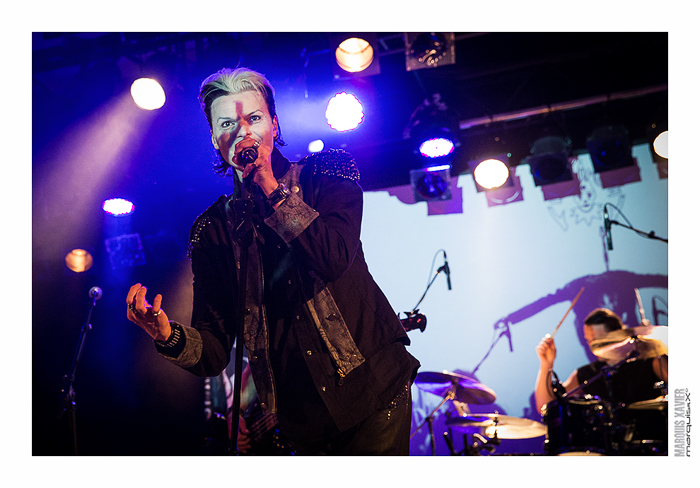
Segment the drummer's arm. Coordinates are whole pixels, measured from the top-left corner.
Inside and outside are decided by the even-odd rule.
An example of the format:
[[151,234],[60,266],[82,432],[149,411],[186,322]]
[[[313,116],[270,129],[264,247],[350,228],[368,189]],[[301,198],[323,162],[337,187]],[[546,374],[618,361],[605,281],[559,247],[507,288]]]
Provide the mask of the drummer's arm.
[[[551,381],[551,368],[548,368],[546,364],[541,366],[537,376],[535,392],[535,401],[538,411],[542,411],[543,406],[556,399],[552,392]],[[577,371],[575,371],[561,384],[566,392],[571,391],[579,386]]]
[[553,364],[556,357],[556,347],[553,339],[548,334],[540,342],[536,348],[536,352],[540,361],[540,366],[537,374],[534,395],[536,407],[541,412],[543,406],[555,399],[554,395],[551,388],[551,377],[553,368]]

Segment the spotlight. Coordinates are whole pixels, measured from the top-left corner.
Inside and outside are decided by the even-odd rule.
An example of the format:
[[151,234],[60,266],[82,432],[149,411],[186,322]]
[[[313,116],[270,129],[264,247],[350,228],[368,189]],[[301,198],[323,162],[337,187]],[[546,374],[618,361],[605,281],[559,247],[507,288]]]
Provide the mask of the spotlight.
[[486,159],[477,164],[473,170],[473,174],[478,191],[480,187],[485,190],[489,190],[503,186],[507,181],[509,177],[509,170],[506,164],[501,159]]
[[668,179],[668,125],[666,120],[667,116],[658,117],[660,120],[648,124],[646,128],[646,138],[650,146],[650,150],[653,162],[655,163],[660,179]]
[[526,163],[529,164],[531,173],[536,186],[547,185],[560,182],[573,180],[573,177],[569,161],[570,145],[570,141],[558,136],[547,136],[539,139],[534,143],[531,150],[532,156],[525,158]]
[[664,131],[655,138],[653,142],[653,148],[655,153],[662,158],[668,159],[668,131]]
[[469,168],[472,173],[477,192],[484,194],[489,207],[504,205],[524,200],[522,187],[519,179],[515,174],[513,169],[508,166],[510,154],[501,154],[496,156],[481,160],[474,160],[467,163]]
[[417,107],[412,114],[408,124],[404,129],[404,138],[412,140],[415,150],[425,157],[432,158],[444,157],[450,155],[458,144],[456,135],[458,128],[458,115],[442,101],[440,93],[434,93],[430,99],[425,99],[422,104]]
[[451,139],[443,138],[431,138],[420,144],[419,151],[424,157],[435,158],[447,156],[453,152],[455,146]]
[[319,139],[320,140],[314,140],[309,143],[307,148],[310,153],[316,153],[320,152],[324,149],[325,145],[323,141]]
[[66,255],[65,260],[66,266],[72,271],[78,273],[87,271],[93,266],[93,257],[89,252],[83,249],[75,249]]
[[362,105],[355,96],[344,92],[341,92],[333,97],[328,103],[325,114],[328,124],[334,129],[341,132],[355,129],[361,123],[364,116]]
[[155,110],[161,108],[165,102],[165,93],[159,82],[151,78],[141,78],[134,81],[131,87],[131,94],[136,105],[145,110]]
[[410,171],[410,180],[416,202],[423,201],[438,201],[451,199],[450,169],[450,164],[431,167],[413,170]]
[[341,42],[337,49],[335,54],[338,65],[347,72],[359,72],[368,68],[374,58],[374,50],[368,41],[364,39],[353,37]]
[[111,215],[116,216],[123,216],[131,214],[134,211],[135,207],[133,203],[127,200],[120,198],[113,198],[105,201],[102,207],[105,212]]
[[377,33],[338,33],[330,36],[330,40],[331,46],[335,46],[335,55],[336,63],[333,67],[334,79],[353,78],[353,77],[375,75],[380,73],[380,68],[378,56],[378,48]]
[[657,163],[665,163],[668,159],[668,129],[666,121],[662,120],[663,121],[650,123],[646,129],[646,137],[651,146],[653,160]]
[[623,126],[607,125],[595,129],[587,139],[586,144],[592,160],[595,172],[598,173],[615,169],[632,166],[634,165],[627,131]]
[[405,54],[406,70],[409,71],[446,65],[455,63],[454,33],[406,33],[404,38],[405,44]]

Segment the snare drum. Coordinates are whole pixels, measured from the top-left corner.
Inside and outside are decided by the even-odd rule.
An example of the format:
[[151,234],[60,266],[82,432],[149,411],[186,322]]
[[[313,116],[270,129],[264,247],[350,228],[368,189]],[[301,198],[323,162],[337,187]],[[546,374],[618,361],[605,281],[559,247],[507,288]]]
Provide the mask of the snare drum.
[[544,443],[544,450],[547,455],[607,455],[612,454],[612,422],[613,414],[611,405],[597,397],[587,396],[583,398],[560,399],[555,400],[546,405],[542,416],[546,429],[546,439]]

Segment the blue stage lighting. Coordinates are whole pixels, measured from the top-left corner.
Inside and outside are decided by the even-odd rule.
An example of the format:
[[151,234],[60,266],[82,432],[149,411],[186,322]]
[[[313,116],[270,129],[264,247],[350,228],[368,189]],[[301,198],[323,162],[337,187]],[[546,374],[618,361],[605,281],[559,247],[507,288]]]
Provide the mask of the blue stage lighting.
[[435,158],[447,156],[454,151],[454,144],[451,139],[443,138],[431,138],[420,144],[419,151],[424,157]]
[[104,201],[102,208],[105,212],[111,215],[116,216],[123,216],[131,214],[134,211],[135,207],[133,203],[127,200],[119,198],[115,198]]

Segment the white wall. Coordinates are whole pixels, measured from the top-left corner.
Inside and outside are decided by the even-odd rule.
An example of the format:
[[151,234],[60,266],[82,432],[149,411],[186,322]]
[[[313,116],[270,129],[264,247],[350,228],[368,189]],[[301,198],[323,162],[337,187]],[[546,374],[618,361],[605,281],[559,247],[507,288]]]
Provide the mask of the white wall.
[[[426,331],[410,331],[410,352],[422,362],[421,371],[475,372],[475,378],[497,392],[496,404],[471,408],[476,412],[498,411],[508,416],[538,418],[538,413],[531,410],[530,399],[539,363],[535,351],[536,344],[561,321],[580,287],[586,287],[576,308],[567,316],[556,336],[558,355],[554,370],[563,380],[576,368],[588,362],[586,350],[577,337],[576,326],[593,307],[606,305],[622,315],[628,325],[638,325],[634,288],[639,287],[647,318],[652,319],[652,296],[658,306],[667,302],[668,244],[648,239],[620,226],[612,227],[613,251],[606,251],[603,229],[603,205],[608,202],[618,207],[635,228],[668,238],[668,180],[660,177],[647,144],[633,147],[641,181],[604,189],[588,155],[579,156],[572,165],[581,183],[581,194],[545,201],[541,188],[535,187],[527,164],[515,168],[522,187],[523,200],[489,207],[485,194],[476,191],[471,174],[452,178],[452,202],[415,202],[409,185],[365,194],[362,241],[370,270],[400,316],[417,304],[435,270],[443,264],[442,254],[432,259],[441,248],[448,254],[453,289],[448,292],[445,276],[440,273],[418,309],[428,317]],[[414,387],[414,428],[442,399]],[[502,444],[500,452],[531,452],[541,446],[544,438]],[[412,439],[412,454],[429,454],[426,427]],[[447,453],[442,434],[445,411],[454,407],[446,405],[436,419],[436,442],[439,453]],[[611,209],[611,218],[625,223],[624,218]],[[512,339],[512,353],[507,337],[499,335],[509,329]],[[657,325],[667,325],[667,315],[660,314]],[[524,317],[510,316],[524,308]],[[508,328],[500,321],[509,318]]]

